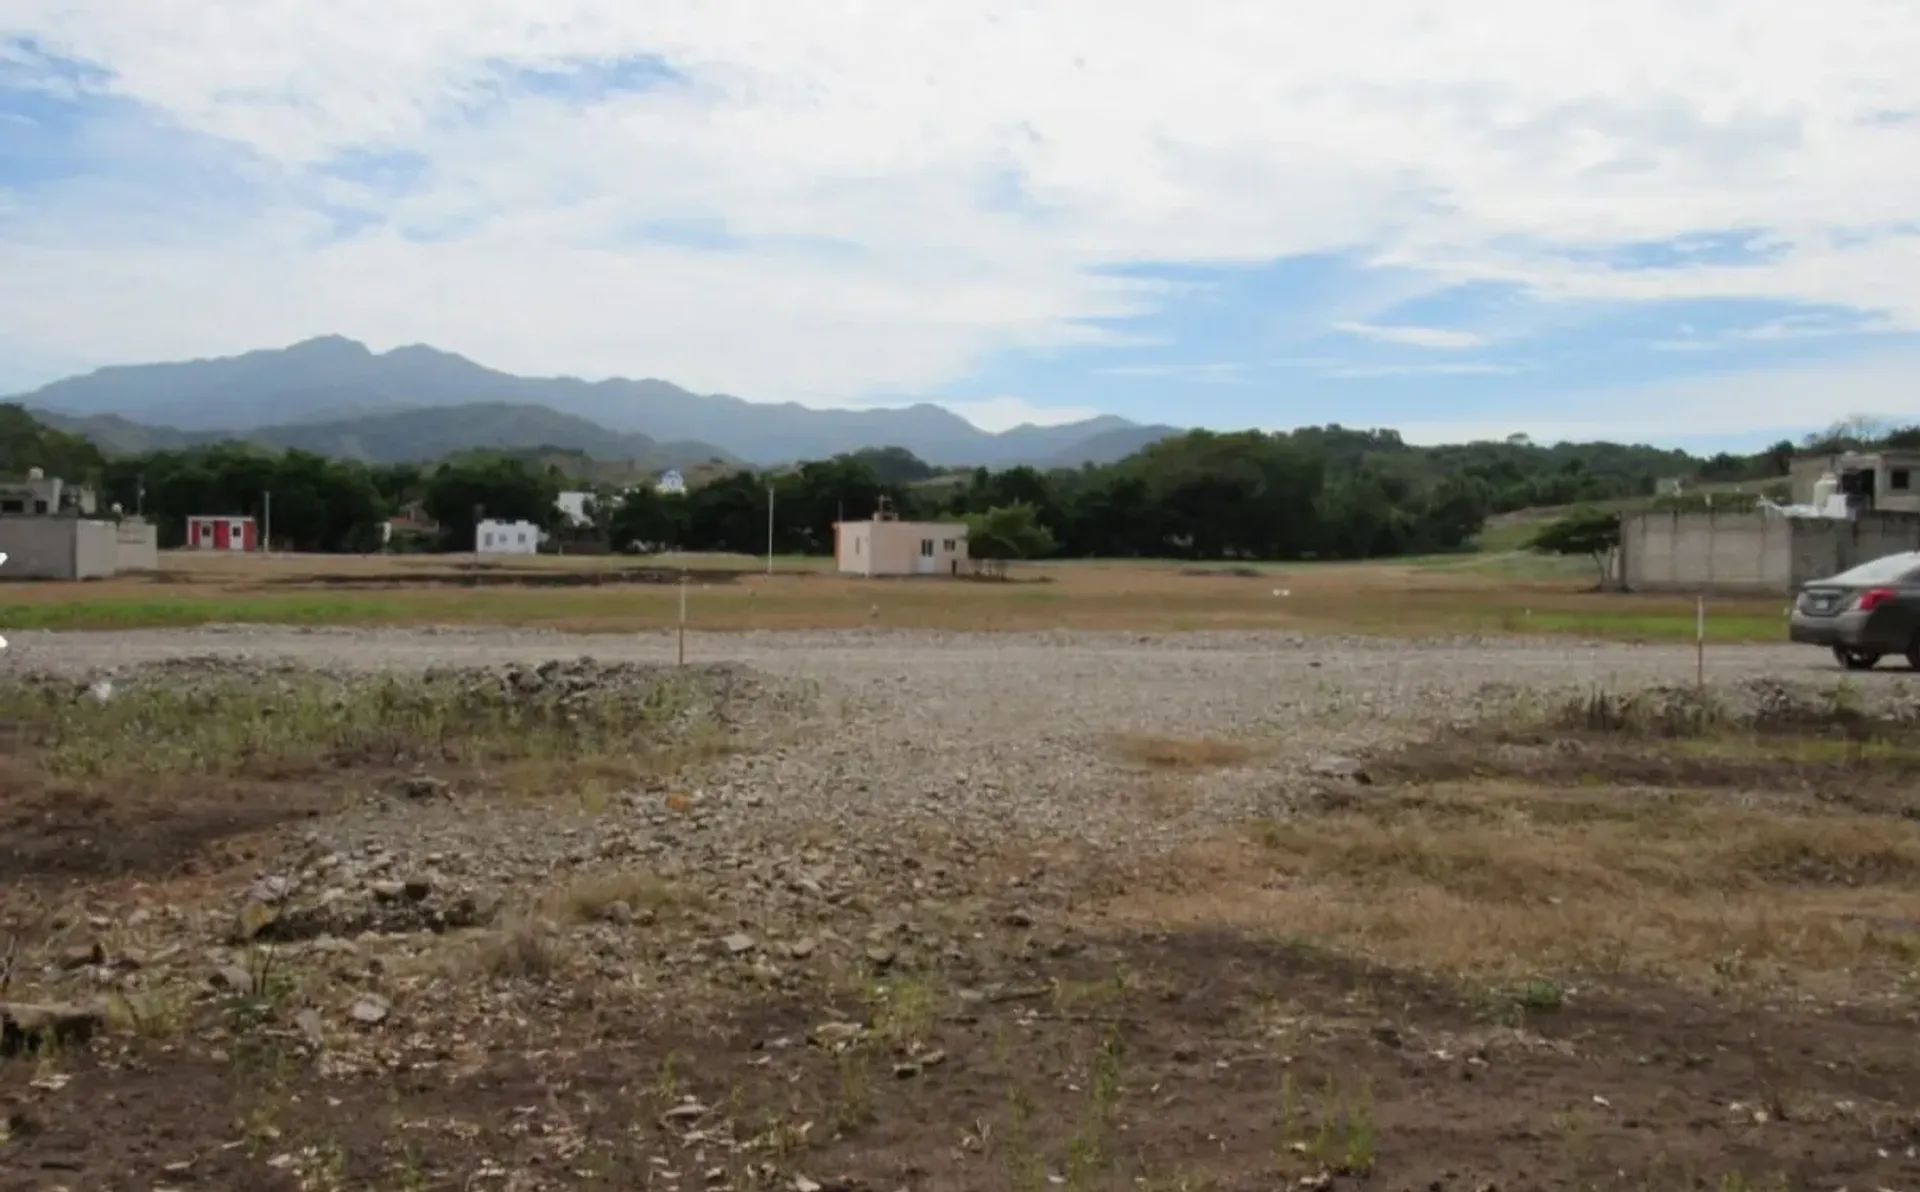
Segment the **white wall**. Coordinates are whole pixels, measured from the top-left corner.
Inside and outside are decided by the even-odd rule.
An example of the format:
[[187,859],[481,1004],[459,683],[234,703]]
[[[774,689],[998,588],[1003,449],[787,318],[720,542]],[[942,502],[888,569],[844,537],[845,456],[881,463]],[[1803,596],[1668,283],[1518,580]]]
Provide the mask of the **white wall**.
[[536,555],[543,533],[530,522],[522,521],[509,522],[487,519],[479,522],[475,532],[476,541],[475,552],[481,554],[516,555]]

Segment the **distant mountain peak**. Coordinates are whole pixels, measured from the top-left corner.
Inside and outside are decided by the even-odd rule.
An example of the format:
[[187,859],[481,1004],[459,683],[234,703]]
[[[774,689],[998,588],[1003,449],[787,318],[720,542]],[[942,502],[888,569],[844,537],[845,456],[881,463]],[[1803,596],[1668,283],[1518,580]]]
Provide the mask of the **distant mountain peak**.
[[729,395],[698,395],[665,381],[618,379],[589,382],[573,377],[522,377],[489,368],[458,354],[415,342],[379,354],[348,336],[329,334],[232,357],[164,364],[116,366],[54,383],[15,399],[31,407],[82,419],[113,415],[148,427],[200,436],[487,404],[538,408],[605,428],[612,437],[643,435],[658,443],[710,444],[750,463],[771,464],[822,458],[871,447],[899,446],[936,466],[1066,466],[1110,462],[1178,429],[1161,426],[1143,427],[1111,414],[1064,426],[1022,426],[997,434],[982,430],[944,406],[925,401],[890,408],[812,409],[793,402],[750,402]]

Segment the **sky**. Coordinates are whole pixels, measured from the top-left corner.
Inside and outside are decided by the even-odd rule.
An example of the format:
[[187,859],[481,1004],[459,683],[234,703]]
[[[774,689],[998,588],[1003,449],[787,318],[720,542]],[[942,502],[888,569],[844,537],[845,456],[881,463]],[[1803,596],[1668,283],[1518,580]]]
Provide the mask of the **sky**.
[[1912,0],[1345,0],[912,0],[7,0],[0,8],[0,393],[108,364],[216,356],[341,333],[381,350],[423,342],[514,373],[663,378],[696,390],[838,408],[936,401],[991,429],[1093,415],[1229,429],[1330,423],[1396,427],[1416,443],[1510,435],[1747,448],[1859,414],[1920,422],[1920,12]]

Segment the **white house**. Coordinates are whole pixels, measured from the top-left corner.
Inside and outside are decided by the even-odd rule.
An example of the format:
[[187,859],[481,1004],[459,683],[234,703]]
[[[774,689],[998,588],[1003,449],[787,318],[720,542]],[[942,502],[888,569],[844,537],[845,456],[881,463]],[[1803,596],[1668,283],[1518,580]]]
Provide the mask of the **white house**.
[[662,494],[670,494],[675,495],[684,494],[687,490],[683,475],[677,470],[669,469],[661,475],[656,484],[656,491]]
[[530,555],[536,554],[544,533],[530,521],[499,521],[485,518],[476,525],[475,554]]
[[556,504],[572,526],[581,527],[591,524],[586,507],[594,494],[584,491],[563,491],[557,495]]

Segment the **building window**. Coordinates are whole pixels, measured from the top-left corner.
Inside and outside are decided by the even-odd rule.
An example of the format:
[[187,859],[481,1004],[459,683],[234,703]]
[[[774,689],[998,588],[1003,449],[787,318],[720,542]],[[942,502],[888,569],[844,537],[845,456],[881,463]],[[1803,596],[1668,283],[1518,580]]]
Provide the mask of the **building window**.
[[934,540],[928,539],[922,539],[920,545],[920,553],[921,557],[932,557],[934,552]]
[[954,539],[945,539],[942,544],[942,550],[946,553],[953,553],[956,548],[956,543]]
[[1892,490],[1903,491],[1909,490],[1911,477],[1909,469],[1904,468],[1892,469],[1889,476],[1889,486]]
[[483,535],[483,545],[490,548],[493,544],[493,533],[489,531]]

